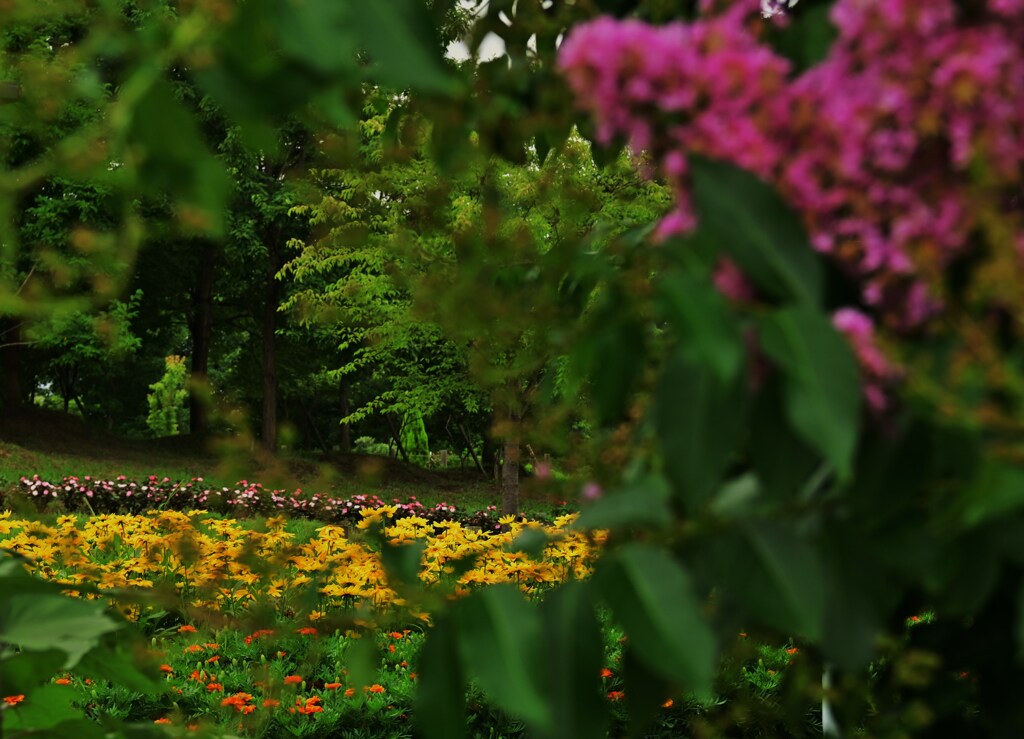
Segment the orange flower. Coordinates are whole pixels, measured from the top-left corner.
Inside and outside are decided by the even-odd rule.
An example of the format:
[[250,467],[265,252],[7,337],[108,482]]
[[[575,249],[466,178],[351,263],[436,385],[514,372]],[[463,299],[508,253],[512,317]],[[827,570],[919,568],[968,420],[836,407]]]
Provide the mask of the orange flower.
[[68,685],[72,683],[71,679],[66,677],[55,679],[55,683],[59,685]]
[[748,636],[749,635],[745,632],[739,632],[739,637],[742,638],[747,638]]
[[216,682],[212,682],[206,685],[208,692],[223,692],[223,688],[222,684]]
[[417,679],[418,675],[418,674],[414,672],[410,672],[409,674],[409,678],[413,680]]
[[24,701],[25,697],[24,694],[17,694],[19,695],[14,695],[3,697],[2,701],[8,705],[16,705]]
[[319,631],[314,627],[303,627],[296,630],[298,634],[303,635],[316,635]]
[[263,702],[263,707],[275,707],[280,706],[280,700],[270,698],[266,698]]
[[613,676],[613,672],[607,668],[602,668],[600,675],[601,678],[610,678]]
[[298,675],[290,675],[285,677],[283,681],[285,685],[292,684],[299,684],[303,682],[303,678]]
[[909,622],[916,623],[920,621],[920,616],[914,615],[909,618]]
[[404,633],[395,631],[390,633],[390,636],[395,639],[400,639],[404,637]]
[[796,654],[800,651],[797,647],[793,647],[786,650],[787,654],[792,655]]
[[168,724],[168,725],[172,723],[170,718],[165,717],[164,717],[156,719],[153,723],[156,724]]
[[385,688],[379,684],[376,683],[364,689],[367,691],[373,693],[385,693]]
[[224,698],[221,702],[221,706],[233,706],[236,710],[247,714],[252,712],[256,706],[246,705],[254,699],[252,695],[244,692],[240,692]]
[[186,624],[179,627],[179,633],[196,633],[197,629],[191,625]]
[[396,651],[395,647],[393,644],[389,644],[388,647],[390,652],[393,653]]
[[674,705],[674,701],[670,698],[665,701],[662,705],[663,708],[670,708]]
[[343,683],[337,682],[328,682],[330,683],[325,683],[324,688],[328,690],[335,690],[341,687]]
[[184,652],[189,653],[195,653],[203,651],[203,647],[200,645],[190,645],[184,648]]
[[170,665],[166,664],[161,664],[159,669],[163,672],[169,674],[173,673],[173,669]]
[[352,697],[356,695],[356,690],[353,688],[347,688],[344,693],[345,697]]
[[207,648],[215,650],[219,648],[219,644],[215,643],[207,643],[203,645]]
[[624,696],[624,691],[610,691],[608,694],[608,699],[613,701],[617,701],[621,700]]
[[208,663],[215,663],[219,662],[220,657],[219,655],[215,655],[205,661]]

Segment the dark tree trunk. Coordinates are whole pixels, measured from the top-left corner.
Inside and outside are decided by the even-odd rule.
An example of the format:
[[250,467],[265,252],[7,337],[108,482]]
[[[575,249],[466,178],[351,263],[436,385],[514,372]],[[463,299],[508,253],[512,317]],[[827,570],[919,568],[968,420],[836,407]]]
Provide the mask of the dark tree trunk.
[[518,514],[519,492],[519,463],[520,447],[518,439],[506,439],[503,443],[503,459],[501,473],[502,514]]
[[[350,405],[349,384],[346,379],[342,379],[340,383],[341,409],[341,413],[343,418],[347,417],[350,413]],[[351,452],[351,426],[346,422],[341,424],[341,451],[345,453]]]
[[400,426],[396,426],[393,417],[391,413],[386,413],[385,415],[392,438],[395,442],[396,448],[406,463],[410,463],[409,457],[401,441],[400,436],[401,431]]
[[22,345],[21,321],[17,319],[6,319],[0,325],[0,352],[3,356],[4,379],[3,402],[4,407],[10,412],[20,407],[23,399],[22,388]]
[[189,405],[190,432],[194,436],[201,438],[207,435],[209,428],[209,410],[203,389],[207,382],[208,376],[212,329],[212,318],[215,266],[217,253],[215,246],[205,243],[202,248],[202,255],[198,273],[190,328],[192,348]]
[[279,285],[276,275],[278,268],[279,247],[277,241],[280,236],[276,234],[267,240],[268,256],[265,289],[265,300],[263,316],[262,406],[262,427],[261,440],[264,448],[270,451],[276,451],[278,430],[277,403],[276,332]]

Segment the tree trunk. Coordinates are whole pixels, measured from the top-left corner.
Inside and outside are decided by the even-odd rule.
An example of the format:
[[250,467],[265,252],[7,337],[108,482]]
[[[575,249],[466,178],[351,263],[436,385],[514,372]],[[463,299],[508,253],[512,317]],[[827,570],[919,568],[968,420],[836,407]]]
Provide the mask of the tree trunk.
[[201,438],[207,435],[209,428],[209,411],[205,394],[201,389],[207,384],[212,330],[212,315],[216,252],[216,247],[208,243],[204,243],[194,296],[192,316],[189,325],[192,346],[189,400],[189,430],[192,435]]
[[[347,380],[343,378],[340,382],[341,408],[341,413],[343,418],[347,417],[350,413],[350,405],[349,384]],[[346,422],[341,424],[341,451],[345,453],[351,452],[351,426]]]
[[509,434],[502,443],[502,512],[505,516],[519,514],[519,419],[509,410]]
[[21,343],[22,339],[21,326],[21,321],[17,319],[6,319],[0,325],[0,352],[3,356],[4,379],[3,406],[10,413],[22,405],[22,385],[21,378],[22,360]]
[[409,457],[400,439],[401,428],[396,426],[391,413],[385,413],[385,417],[387,421],[392,438],[394,440],[397,450],[401,455],[404,461],[408,464],[410,463]]
[[519,460],[520,448],[518,439],[505,439],[503,443],[503,459],[501,473],[502,513],[505,515],[518,514],[519,492]]
[[262,426],[261,441],[265,449],[272,452],[276,450],[278,429],[277,410],[276,329],[276,324],[278,301],[278,283],[276,276],[278,269],[278,252],[277,236],[267,240],[268,257],[265,290],[265,301],[263,317],[262,405]]

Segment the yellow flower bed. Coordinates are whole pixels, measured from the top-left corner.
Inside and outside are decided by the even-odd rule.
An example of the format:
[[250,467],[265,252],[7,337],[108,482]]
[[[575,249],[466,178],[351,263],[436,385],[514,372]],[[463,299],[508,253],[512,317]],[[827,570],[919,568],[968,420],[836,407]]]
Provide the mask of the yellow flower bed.
[[[0,513],[0,547],[28,558],[31,569],[44,578],[74,587],[89,584],[102,590],[174,588],[185,607],[239,610],[256,603],[280,603],[301,591],[318,593],[313,616],[332,608],[374,607],[379,609],[405,604],[390,586],[379,554],[369,543],[370,538],[357,534],[352,538],[341,526],[322,526],[305,542],[296,542],[283,516],[255,522],[221,518],[199,510],[190,512],[152,511],[144,515],[60,516],[53,525],[13,517],[10,511]],[[418,578],[427,586],[442,584],[462,594],[475,585],[515,582],[527,593],[542,591],[568,578],[587,578],[601,538],[575,532],[569,526],[576,516],[562,516],[549,527],[534,523],[509,522],[509,532],[488,535],[451,523],[436,525],[414,517],[391,521],[392,509],[367,510],[358,528],[367,529],[382,523],[385,538],[397,545],[422,540],[424,545]],[[512,543],[526,528],[537,528],[551,538],[537,558],[515,550]],[[85,597],[102,597],[102,593],[85,593]],[[469,561],[468,569],[457,564]]]

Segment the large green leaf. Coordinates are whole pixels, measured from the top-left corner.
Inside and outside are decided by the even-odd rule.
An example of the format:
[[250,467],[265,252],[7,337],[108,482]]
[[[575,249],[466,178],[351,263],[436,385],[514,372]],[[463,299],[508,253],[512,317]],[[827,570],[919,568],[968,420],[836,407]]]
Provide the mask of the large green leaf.
[[623,626],[633,647],[649,668],[703,695],[710,695],[716,660],[716,647],[714,635],[703,617],[701,604],[695,592],[690,577],[666,550],[647,544],[633,543],[623,547],[606,557],[595,577],[602,593],[616,618]]
[[695,365],[677,351],[668,361],[658,387],[654,413],[665,470],[675,489],[675,494],[691,510],[698,509],[717,487],[745,433],[747,398],[745,377],[739,374],[726,383],[707,365]]
[[8,656],[0,661],[0,690],[4,691],[4,695],[23,694],[28,693],[37,686],[49,682],[53,675],[64,666],[67,656],[63,651],[55,649],[41,651],[25,651]]
[[861,396],[859,372],[851,349],[845,340],[822,313],[808,306],[780,310],[770,313],[759,322],[761,347],[776,363],[784,375],[785,405],[788,419],[802,440],[830,460],[842,478],[847,478],[851,472],[861,418]]
[[223,229],[224,212],[231,189],[231,182],[222,163],[214,157],[204,143],[197,124],[193,118],[177,100],[169,83],[159,82],[150,87],[135,106],[129,134],[135,155],[140,158],[139,184],[149,195],[164,196],[168,193],[179,195],[183,204],[199,208],[205,220],[201,223],[192,219],[196,225],[208,231],[218,233]]
[[465,678],[458,647],[457,635],[450,617],[441,616],[428,634],[421,653],[419,664],[419,676],[416,698],[416,722],[423,735],[428,739],[458,739],[466,734],[465,701]]
[[417,0],[389,0],[389,2],[352,2],[354,21],[360,40],[366,47],[376,63],[376,75],[382,82],[402,88],[409,87],[422,92],[451,92],[455,86],[454,78],[447,70],[441,56],[441,44],[432,31],[434,27],[426,11],[425,5]]
[[638,656],[636,649],[628,643],[622,653],[621,671],[624,687],[626,705],[629,716],[629,737],[638,739],[649,735],[648,730],[660,711],[663,703],[671,688],[670,682],[661,671],[652,668]]
[[659,527],[667,526],[672,521],[672,513],[668,504],[671,492],[665,479],[659,476],[651,475],[612,492],[599,499],[583,510],[574,524],[574,529],[593,529],[616,528],[640,525]]
[[761,489],[767,498],[777,502],[793,502],[821,461],[821,456],[797,434],[792,425],[783,421],[786,414],[783,382],[777,375],[767,379],[754,404],[751,416],[749,450],[750,458],[761,484]]
[[91,650],[83,656],[76,668],[76,674],[82,677],[107,680],[116,685],[139,693],[152,695],[166,690],[166,685],[161,681],[141,671],[131,653],[124,647],[113,642],[108,636],[100,646]]
[[711,544],[716,572],[716,580],[722,584],[725,597],[739,605],[750,622],[758,622],[787,634],[803,636],[817,642],[822,636],[825,601],[825,574],[816,551],[798,533],[795,527],[772,522],[762,522],[744,527],[739,533],[719,535]]
[[768,295],[783,300],[819,306],[823,293],[823,275],[818,256],[813,251],[799,217],[773,189],[753,174],[729,164],[693,155],[691,161],[694,200],[700,220],[699,230],[704,232],[732,257],[755,284]]
[[74,706],[73,702],[78,697],[74,691],[65,686],[50,683],[37,688],[26,695],[23,702],[19,703],[16,709],[4,711],[3,720],[4,737],[9,730],[16,737],[21,730],[34,730],[25,734],[35,736],[35,730],[51,729],[60,724],[82,718],[82,711]]
[[679,337],[679,351],[693,364],[703,363],[713,369],[719,380],[727,384],[734,380],[743,367],[745,350],[739,323],[732,314],[724,296],[714,287],[709,269],[701,265],[697,257],[689,251],[680,255],[684,262],[683,267],[665,272],[659,282],[659,295],[663,313]]
[[540,671],[542,628],[538,610],[528,603],[513,585],[494,585],[474,593],[459,604],[457,613],[458,639],[463,661],[470,673],[499,706],[520,717],[541,733],[552,729],[552,715],[540,688]]
[[554,738],[565,737],[605,737],[607,729],[607,706],[600,693],[600,671],[603,659],[603,647],[601,630],[596,617],[589,583],[570,582],[547,596],[540,607],[544,638],[545,669],[543,682],[545,695],[553,710],[553,731],[548,735]]
[[62,650],[66,655],[64,669],[71,668],[91,649],[97,645],[102,636],[123,627],[105,613],[105,608],[98,602],[78,600],[63,595],[19,591],[16,578],[0,579],[0,589],[4,589],[4,597],[0,602],[0,640],[27,650]]

